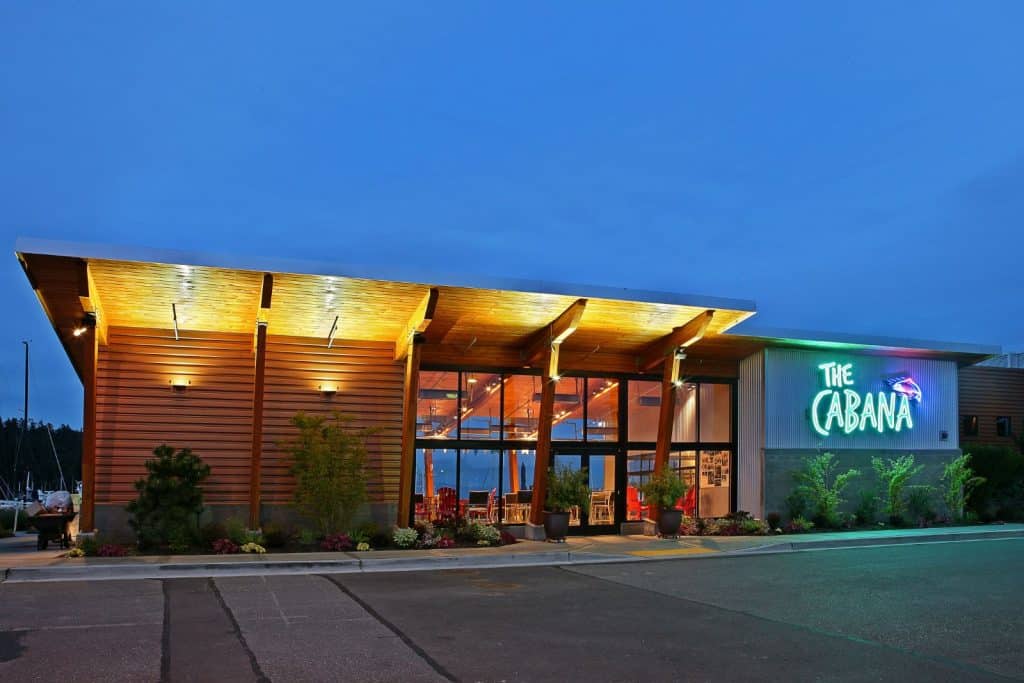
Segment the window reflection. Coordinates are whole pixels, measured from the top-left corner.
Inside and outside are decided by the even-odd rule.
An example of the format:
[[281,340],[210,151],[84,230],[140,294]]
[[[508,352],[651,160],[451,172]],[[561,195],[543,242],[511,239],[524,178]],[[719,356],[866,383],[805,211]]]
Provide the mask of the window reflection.
[[628,382],[628,437],[629,441],[653,442],[657,440],[657,429],[661,399],[661,385],[660,381],[632,380]]
[[504,453],[503,477],[501,494],[502,504],[502,518],[505,523],[514,524],[522,524],[528,521],[531,502],[534,477],[535,452],[531,450],[509,450]]
[[674,411],[672,435],[672,442],[692,442],[697,441],[697,385],[693,383],[687,383],[675,389]]
[[417,449],[415,460],[414,489],[414,516],[417,521],[427,521],[457,514],[458,508],[457,481],[457,453],[455,449],[445,448],[441,449]]
[[463,372],[461,436],[463,440],[486,439],[500,439],[500,393],[501,378],[499,374],[472,372]]
[[459,486],[460,512],[468,520],[494,524],[497,520],[497,496],[500,473],[500,455],[498,450],[467,449],[461,451]]
[[508,377],[505,383],[504,426],[504,440],[536,440],[540,401],[541,377],[537,376],[513,375]]
[[419,388],[417,404],[417,417],[416,434],[418,438],[456,438],[458,402],[458,372],[422,371],[419,377]]
[[[582,378],[564,377],[555,382],[552,430],[551,439],[557,440],[583,441],[583,402],[586,380]],[[540,394],[534,397],[539,404]]]
[[700,384],[700,441],[705,442],[730,442],[732,437],[731,412],[731,386],[727,384],[706,384]]
[[612,442],[618,440],[618,411],[619,381],[613,379],[591,378],[587,380],[587,414],[586,437],[587,441],[605,441]]

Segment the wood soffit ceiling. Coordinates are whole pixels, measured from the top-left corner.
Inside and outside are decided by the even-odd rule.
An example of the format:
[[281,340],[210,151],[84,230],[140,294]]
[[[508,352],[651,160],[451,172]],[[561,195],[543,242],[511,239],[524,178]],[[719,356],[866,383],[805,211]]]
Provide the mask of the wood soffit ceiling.
[[[176,306],[179,330],[252,333],[259,311],[263,272],[118,260],[88,259],[92,300],[101,306],[103,321],[109,327],[168,329],[172,328],[172,303]],[[337,315],[337,339],[395,341],[399,336],[431,285],[304,274],[274,273],[271,309],[268,316],[270,334],[309,338],[326,338]],[[464,347],[473,345],[511,347],[520,346],[577,300],[568,295],[439,286],[437,310],[426,336],[428,343]],[[590,298],[577,330],[563,343],[563,350],[585,352],[600,348],[601,353],[634,353],[706,310],[702,307]],[[76,286],[84,260],[72,257],[25,254],[21,256],[54,324],[63,337],[84,314]],[[705,344],[711,345],[713,337],[753,314],[744,310],[716,310]]]

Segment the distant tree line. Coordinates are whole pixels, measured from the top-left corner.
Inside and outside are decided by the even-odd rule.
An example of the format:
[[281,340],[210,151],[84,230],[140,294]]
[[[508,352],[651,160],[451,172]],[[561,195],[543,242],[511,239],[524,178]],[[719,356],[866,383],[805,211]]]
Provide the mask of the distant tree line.
[[23,487],[27,473],[31,473],[33,488],[48,490],[59,488],[60,474],[46,428],[52,429],[53,440],[68,489],[74,490],[75,483],[81,479],[82,432],[65,425],[55,427],[49,423],[30,421],[18,454],[18,445],[22,432],[22,419],[10,418],[0,421],[0,478],[7,486],[14,487],[16,482]]

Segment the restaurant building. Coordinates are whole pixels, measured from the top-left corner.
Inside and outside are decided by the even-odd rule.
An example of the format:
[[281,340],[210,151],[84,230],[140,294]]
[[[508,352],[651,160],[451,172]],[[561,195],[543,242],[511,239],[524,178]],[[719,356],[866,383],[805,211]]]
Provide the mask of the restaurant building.
[[502,523],[528,534],[542,521],[547,467],[587,468],[592,492],[590,512],[572,516],[574,530],[587,533],[640,531],[648,511],[638,488],[652,472],[666,464],[693,486],[681,505],[688,514],[714,518],[742,509],[758,516],[783,509],[795,469],[807,454],[829,449],[852,466],[869,468],[870,456],[914,452],[931,476],[959,452],[958,370],[999,351],[991,347],[802,333],[741,333],[735,327],[756,313],[752,301],[462,275],[342,268],[332,264],[247,260],[198,254],[19,240],[16,255],[84,386],[82,529],[124,530],[126,505],[155,445],[193,448],[213,468],[204,495],[215,517],[245,516],[252,527],[289,518],[292,486],[287,455],[277,445],[290,435],[295,413],[345,413],[359,426],[371,427],[367,515],[381,523],[402,525],[451,513]]

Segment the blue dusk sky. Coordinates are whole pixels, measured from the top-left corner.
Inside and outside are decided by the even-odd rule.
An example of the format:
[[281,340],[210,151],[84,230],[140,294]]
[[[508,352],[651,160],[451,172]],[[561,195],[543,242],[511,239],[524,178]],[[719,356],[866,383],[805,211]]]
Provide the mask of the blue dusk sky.
[[81,387],[13,255],[16,236],[369,264],[436,265],[437,269],[754,299],[760,325],[1019,346],[1024,345],[1024,39],[1024,2],[466,3],[55,2],[29,0],[0,3],[0,244],[7,246],[0,267],[5,309],[0,337],[0,416],[21,414],[22,339],[33,340],[32,416],[81,426]]

